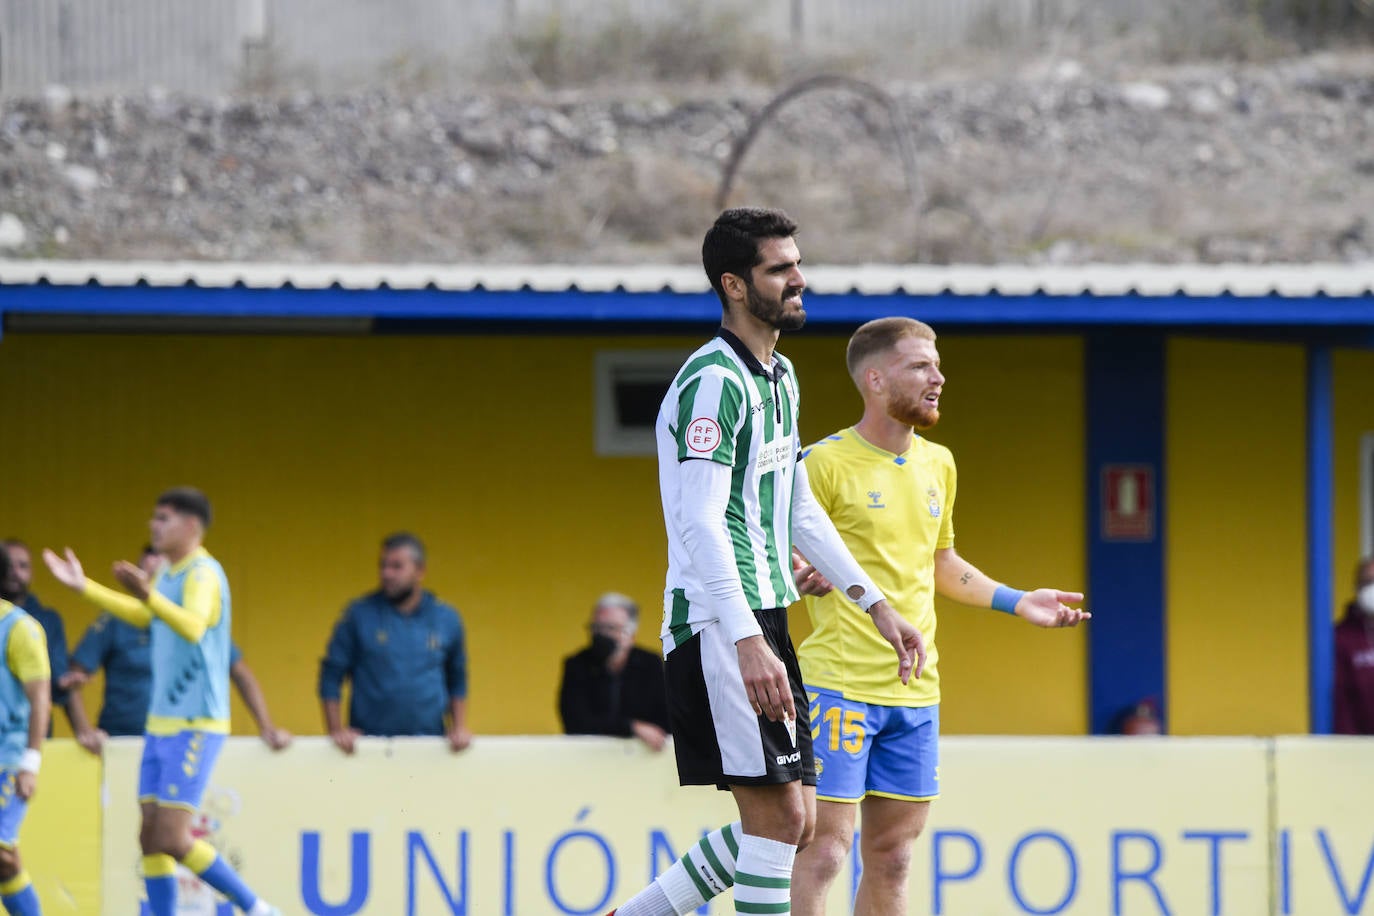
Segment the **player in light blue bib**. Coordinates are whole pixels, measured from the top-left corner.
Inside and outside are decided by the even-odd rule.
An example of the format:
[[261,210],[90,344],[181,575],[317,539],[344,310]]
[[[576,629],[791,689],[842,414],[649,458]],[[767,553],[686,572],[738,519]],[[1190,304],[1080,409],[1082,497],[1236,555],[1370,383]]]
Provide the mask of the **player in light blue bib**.
[[87,579],[75,554],[68,548],[64,559],[47,549],[43,557],[56,578],[119,619],[151,630],[152,685],[139,787],[142,822],[140,836],[146,892],[152,916],[175,916],[177,892],[174,866],[178,861],[250,916],[280,916],[279,911],[257,896],[211,845],[191,835],[191,824],[230,726],[229,687],[232,603],[223,567],[200,545],[211,516],[209,502],[199,490],[183,487],[167,491],[158,498],[150,524],[152,547],[169,561],[153,580],[140,566],[122,560],[114,565],[114,575],[128,594],[121,594]]
[[[51,714],[50,669],[44,632],[39,623],[7,599],[16,596],[0,592],[0,650],[4,656],[0,668],[0,902],[11,916],[42,916],[40,901],[18,852],[18,833],[35,790],[41,761],[41,748]],[[0,549],[0,590],[10,578],[10,562],[7,552]]]

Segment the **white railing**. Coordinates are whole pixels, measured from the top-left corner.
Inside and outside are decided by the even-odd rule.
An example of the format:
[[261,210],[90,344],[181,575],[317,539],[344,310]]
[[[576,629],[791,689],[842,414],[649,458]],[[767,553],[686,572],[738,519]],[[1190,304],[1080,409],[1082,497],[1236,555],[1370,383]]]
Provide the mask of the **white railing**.
[[0,91],[8,95],[40,91],[50,83],[87,91],[157,85],[186,92],[217,91],[231,86],[243,67],[244,43],[243,17],[249,4],[240,0],[41,0],[0,0]]

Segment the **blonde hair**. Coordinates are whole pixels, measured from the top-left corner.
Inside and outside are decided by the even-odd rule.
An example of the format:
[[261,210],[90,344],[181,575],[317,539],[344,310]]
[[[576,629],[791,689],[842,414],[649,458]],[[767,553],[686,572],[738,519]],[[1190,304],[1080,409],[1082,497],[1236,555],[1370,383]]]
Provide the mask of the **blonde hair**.
[[910,317],[895,316],[871,320],[860,326],[853,334],[848,343],[846,353],[846,363],[849,374],[853,377],[866,360],[875,355],[888,352],[902,339],[913,337],[932,341],[936,341],[936,334],[928,324]]

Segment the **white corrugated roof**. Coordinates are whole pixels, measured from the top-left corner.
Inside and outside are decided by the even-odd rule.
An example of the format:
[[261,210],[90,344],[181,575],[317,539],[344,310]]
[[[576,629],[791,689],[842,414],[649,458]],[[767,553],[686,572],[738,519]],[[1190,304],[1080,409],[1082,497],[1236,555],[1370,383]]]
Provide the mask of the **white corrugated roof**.
[[[42,283],[64,286],[96,283],[102,286],[176,286],[320,289],[335,286],[356,290],[376,289],[513,290],[602,292],[620,289],[633,292],[666,290],[685,293],[706,291],[709,287],[699,266],[431,265],[314,265],[274,263],[0,260],[0,286]],[[838,265],[806,266],[809,289],[818,293],[1000,295],[1019,296],[1040,292],[1054,296],[1139,294],[1146,296],[1188,295],[1205,298],[1225,294],[1248,297],[1276,294],[1287,297],[1354,297],[1374,294],[1374,263],[1360,264],[1243,265],[932,266]]]

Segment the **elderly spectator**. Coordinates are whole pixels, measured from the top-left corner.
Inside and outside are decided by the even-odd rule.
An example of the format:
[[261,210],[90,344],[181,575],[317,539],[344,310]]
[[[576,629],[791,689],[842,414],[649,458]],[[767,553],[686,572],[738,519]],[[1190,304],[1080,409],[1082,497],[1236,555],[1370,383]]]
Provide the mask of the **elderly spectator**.
[[638,738],[654,751],[664,748],[668,735],[669,721],[662,663],[658,655],[634,646],[639,614],[637,604],[625,595],[611,592],[601,596],[595,604],[589,625],[590,645],[565,659],[559,704],[566,734],[590,734]]
[[[352,754],[357,736],[445,736],[454,752],[468,747],[472,737],[466,723],[467,668],[463,623],[457,611],[421,587],[426,570],[426,551],[421,541],[410,533],[396,533],[382,540],[379,589],[348,604],[335,626],[320,668],[318,691],[328,731],[337,748]],[[347,725],[341,717],[341,693],[344,680],[351,680],[352,690]]]

